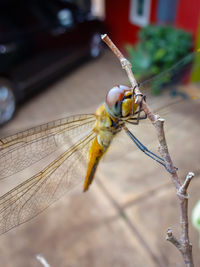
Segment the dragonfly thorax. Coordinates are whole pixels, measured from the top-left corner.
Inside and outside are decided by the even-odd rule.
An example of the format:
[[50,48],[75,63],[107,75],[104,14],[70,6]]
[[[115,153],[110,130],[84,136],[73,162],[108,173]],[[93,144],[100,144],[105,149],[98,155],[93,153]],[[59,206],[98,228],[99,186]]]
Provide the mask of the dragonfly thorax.
[[111,89],[110,90],[106,96],[105,104],[106,108],[107,111],[110,116],[116,118],[125,118],[129,116],[134,114],[138,106],[135,102],[135,97],[133,91],[133,89],[127,86],[123,85],[118,85],[120,86],[116,86]]

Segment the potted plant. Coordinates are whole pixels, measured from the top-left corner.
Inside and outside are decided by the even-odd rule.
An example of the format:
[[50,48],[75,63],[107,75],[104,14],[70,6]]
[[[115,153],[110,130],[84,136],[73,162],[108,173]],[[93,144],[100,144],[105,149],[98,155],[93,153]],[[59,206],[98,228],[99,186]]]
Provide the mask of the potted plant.
[[[183,30],[174,28],[170,26],[150,25],[141,29],[138,35],[139,39],[138,43],[134,46],[130,45],[126,45],[126,49],[128,53],[129,59],[134,67],[133,71],[138,81],[139,80],[145,80],[166,70],[173,66],[176,63],[190,52],[192,48],[192,38],[191,34]],[[160,81],[154,81],[152,88],[153,94],[159,94],[161,90],[163,84],[167,84],[171,81],[171,77],[174,73],[167,72],[166,75],[162,76]],[[187,56],[182,65],[185,65],[192,62],[191,56]],[[176,66],[175,71],[181,68],[181,66]]]

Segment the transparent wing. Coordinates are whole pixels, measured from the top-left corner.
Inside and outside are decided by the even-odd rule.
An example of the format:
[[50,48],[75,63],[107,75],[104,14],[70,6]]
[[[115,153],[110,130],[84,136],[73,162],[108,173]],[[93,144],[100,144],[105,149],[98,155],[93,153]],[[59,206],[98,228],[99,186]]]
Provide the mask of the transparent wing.
[[0,235],[19,225],[31,219],[36,216],[64,194],[65,193],[73,188],[81,181],[83,181],[87,166],[88,156],[88,150],[95,135],[92,131],[90,134],[83,138],[70,148],[59,156],[59,157],[40,172],[19,185],[1,197],[0,198]]
[[92,129],[95,121],[94,115],[77,115],[53,121],[30,129],[13,135],[5,138],[0,139],[0,179],[2,179],[23,170],[44,158],[50,155],[57,150],[62,146],[67,144],[71,144],[83,133],[87,131]]
[[[189,79],[190,73],[192,68],[193,72],[194,72],[199,69],[200,65],[199,57],[200,55],[199,51],[197,51],[189,54],[183,58],[175,64],[170,68],[164,71],[163,71],[157,75],[140,83],[140,87],[142,88],[142,92],[146,93],[146,89],[148,91],[150,88],[152,92],[156,94],[160,93],[161,88],[166,87],[171,87],[171,88],[176,90],[175,86],[182,83],[186,83]],[[187,96],[185,92],[181,94],[183,95],[184,93],[186,97]]]

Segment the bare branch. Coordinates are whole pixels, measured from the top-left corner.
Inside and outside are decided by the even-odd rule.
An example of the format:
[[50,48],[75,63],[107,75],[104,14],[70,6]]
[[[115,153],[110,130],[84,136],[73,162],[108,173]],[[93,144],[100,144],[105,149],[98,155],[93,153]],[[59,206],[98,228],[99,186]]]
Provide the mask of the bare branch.
[[166,240],[170,242],[174,245],[180,250],[181,250],[181,246],[180,242],[175,238],[177,237],[174,237],[174,236],[171,229],[169,228],[166,235]]
[[177,190],[178,190],[181,184],[178,177],[176,170],[176,169],[174,166],[169,153],[168,148],[166,141],[164,130],[164,122],[165,120],[161,118],[158,118],[153,124],[156,129],[157,134],[159,143],[159,151],[165,161],[167,167],[170,171],[172,179],[173,182]]
[[180,214],[181,234],[180,240],[181,244],[181,250],[186,266],[191,267],[195,266],[194,265],[193,263],[192,252],[192,245],[189,240],[189,234],[188,211],[188,202],[189,196],[187,192],[187,189],[191,181],[194,176],[194,173],[190,172],[189,172],[183,184],[183,186],[182,184],[177,192],[178,198],[179,196],[180,210]]
[[[166,239],[176,246],[181,253],[182,253],[185,264],[185,266],[190,267],[194,267],[192,253],[192,246],[189,241],[188,224],[188,198],[187,189],[191,181],[195,174],[189,172],[182,186],[178,177],[177,170],[174,166],[169,153],[165,137],[164,128],[164,120],[157,115],[153,114],[149,107],[143,99],[142,104],[142,109],[153,124],[156,130],[158,138],[159,144],[159,151],[163,158],[165,162],[168,171],[171,175],[172,180],[176,188],[180,206],[180,219],[181,235],[180,240],[176,239],[170,229],[168,229]],[[142,94],[139,89],[131,69],[131,64],[124,56],[114,44],[107,34],[102,35],[102,40],[107,44],[117,57],[121,63],[122,67],[126,72],[132,87],[136,96],[137,96],[136,101],[138,104],[142,99]]]

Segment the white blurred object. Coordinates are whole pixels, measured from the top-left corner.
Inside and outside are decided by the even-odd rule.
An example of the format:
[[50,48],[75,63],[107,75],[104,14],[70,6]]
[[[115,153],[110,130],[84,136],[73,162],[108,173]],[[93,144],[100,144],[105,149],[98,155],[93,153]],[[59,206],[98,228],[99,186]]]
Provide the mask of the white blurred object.
[[200,199],[196,204],[194,208],[193,207],[192,216],[192,222],[194,227],[198,230],[199,234],[199,248],[200,246]]
[[91,9],[92,15],[101,19],[104,20],[105,16],[105,0],[91,0]]
[[50,266],[47,262],[46,260],[42,255],[38,254],[37,253],[36,258],[44,267],[50,267]]

